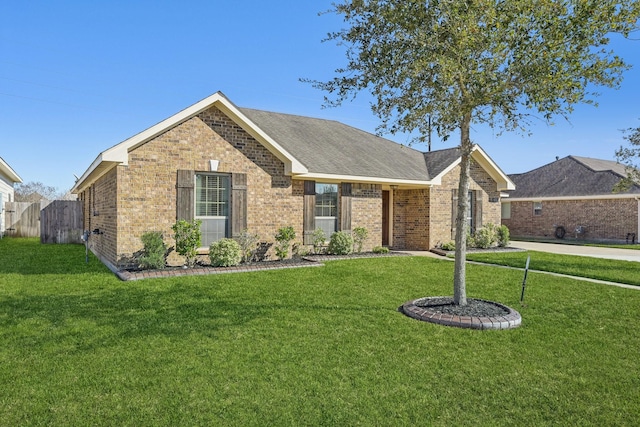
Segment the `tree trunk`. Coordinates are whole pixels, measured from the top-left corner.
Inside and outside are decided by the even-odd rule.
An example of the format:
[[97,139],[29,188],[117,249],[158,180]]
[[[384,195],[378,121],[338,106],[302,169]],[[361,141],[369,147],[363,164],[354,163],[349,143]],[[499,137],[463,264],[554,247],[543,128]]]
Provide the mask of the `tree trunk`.
[[468,197],[470,174],[471,151],[473,146],[469,137],[471,115],[466,113],[460,125],[461,137],[461,143],[460,147],[461,153],[460,174],[458,192],[458,206],[456,220],[455,249],[454,286],[454,304],[459,305],[467,305],[466,290],[466,238],[469,227],[468,220],[470,207]]

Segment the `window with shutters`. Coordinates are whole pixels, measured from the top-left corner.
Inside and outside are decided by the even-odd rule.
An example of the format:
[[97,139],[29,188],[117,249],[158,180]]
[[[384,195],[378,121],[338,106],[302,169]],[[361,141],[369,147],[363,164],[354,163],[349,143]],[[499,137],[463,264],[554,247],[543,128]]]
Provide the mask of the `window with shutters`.
[[202,221],[201,229],[202,235],[201,247],[208,247],[212,243],[221,239],[229,236],[230,193],[230,179],[229,175],[216,174],[196,174],[195,179],[195,213],[194,218]]
[[315,228],[323,230],[327,239],[337,230],[338,184],[316,183],[315,186]]

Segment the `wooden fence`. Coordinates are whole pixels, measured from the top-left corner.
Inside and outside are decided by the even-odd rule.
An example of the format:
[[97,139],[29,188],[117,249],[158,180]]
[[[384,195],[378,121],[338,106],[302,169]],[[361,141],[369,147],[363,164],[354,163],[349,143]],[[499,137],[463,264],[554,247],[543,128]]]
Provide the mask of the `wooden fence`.
[[49,204],[49,200],[35,203],[25,202],[5,202],[5,228],[4,235],[11,237],[40,237],[40,210]]
[[81,238],[83,231],[82,201],[55,200],[41,210],[40,221],[40,237],[41,243],[82,243]]
[[5,227],[4,236],[11,237],[40,237],[42,243],[81,243],[80,238],[83,232],[82,201],[73,201],[59,200],[54,202],[44,201],[34,203],[24,202],[5,202]]

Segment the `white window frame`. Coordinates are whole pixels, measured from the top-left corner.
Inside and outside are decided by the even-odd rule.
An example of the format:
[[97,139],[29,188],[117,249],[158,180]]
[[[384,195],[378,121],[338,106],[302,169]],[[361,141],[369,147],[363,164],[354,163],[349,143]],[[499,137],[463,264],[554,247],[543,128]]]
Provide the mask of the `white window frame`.
[[[194,177],[194,189],[195,193],[194,198],[194,219],[203,221],[201,227],[202,237],[200,249],[208,248],[210,244],[223,238],[229,237],[229,227],[231,216],[231,177],[229,174],[213,173],[196,173]],[[222,203],[226,204],[226,215],[198,215],[199,193],[203,187],[198,187],[198,178],[203,176],[217,176],[225,179],[226,184],[224,187],[224,191],[226,191],[226,200]],[[206,227],[212,224],[212,221],[224,221],[224,233],[218,233],[218,235],[222,234],[224,235],[213,240],[205,237]],[[219,201],[215,203],[221,204]]]
[[543,212],[543,208],[542,201],[534,201],[533,204],[533,215],[536,216],[541,216]]
[[[339,193],[338,195],[339,188],[338,184],[331,183],[315,182],[316,201],[314,209],[314,214],[316,226],[316,230],[317,229],[322,227],[318,227],[318,223],[327,223],[329,219],[333,221],[333,227],[332,233],[328,233],[328,229],[322,228],[325,232],[325,237],[328,241],[331,236],[331,234],[337,230],[338,213]],[[329,206],[330,210],[332,207],[335,211],[335,216],[318,216],[316,215],[318,207],[318,195],[325,193],[318,191],[323,186],[332,186],[335,190],[335,206]],[[323,210],[327,208],[325,206]]]

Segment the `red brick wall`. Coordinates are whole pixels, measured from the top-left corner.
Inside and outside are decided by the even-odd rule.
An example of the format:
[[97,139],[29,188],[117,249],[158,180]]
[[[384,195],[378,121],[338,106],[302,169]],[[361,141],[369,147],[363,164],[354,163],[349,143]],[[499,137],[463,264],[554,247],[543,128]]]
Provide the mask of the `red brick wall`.
[[637,233],[638,227],[638,202],[634,199],[567,200],[563,201],[542,201],[542,215],[534,215],[532,201],[511,202],[504,200],[511,205],[511,219],[502,219],[503,224],[507,225],[513,237],[524,237],[555,238],[554,234],[556,226],[563,226],[567,233],[565,238],[576,238],[575,230],[577,226],[586,226],[587,234],[577,236],[581,238],[600,240],[625,240],[627,233]]
[[352,223],[352,230],[357,227],[365,227],[368,231],[368,237],[363,246],[363,251],[370,251],[373,247],[382,245],[382,186],[371,184],[352,184],[352,213],[351,217]]
[[[444,176],[440,185],[428,189],[418,190],[396,190],[394,196],[394,206],[393,247],[411,250],[427,250],[445,242],[452,241],[452,189],[458,189],[460,168],[456,166]],[[499,200],[500,193],[497,189],[496,183],[476,162],[472,161],[470,171],[470,190],[481,190],[482,223],[500,224],[500,218],[501,212]]]
[[[119,267],[129,265],[136,253],[142,249],[141,235],[148,231],[161,231],[169,247],[174,245],[171,227],[176,222],[176,173],[180,169],[208,172],[210,159],[220,160],[218,173],[247,173],[247,224],[249,232],[259,235],[262,242],[273,243],[277,229],[291,225],[296,230],[298,244],[303,240],[303,181],[293,180],[284,174],[284,164],[216,108],[212,108],[160,135],[130,152],[128,165],[122,165],[112,170],[81,195],[85,203],[85,223],[106,233],[93,239],[94,249],[107,261]],[[365,251],[381,244],[382,214],[382,189],[380,185],[352,184],[352,228],[362,226],[368,229],[369,237],[365,245]],[[181,264],[183,259],[172,251],[168,259],[169,264]],[[94,217],[91,212],[95,201],[99,215]]]
[[[90,232],[89,239],[89,245],[93,251],[97,254],[105,261],[113,265],[117,265],[118,260],[117,249],[117,190],[116,186],[117,174],[117,170],[113,168],[78,196],[83,202],[83,210],[84,228]],[[99,230],[97,234],[91,233],[95,230]]]

